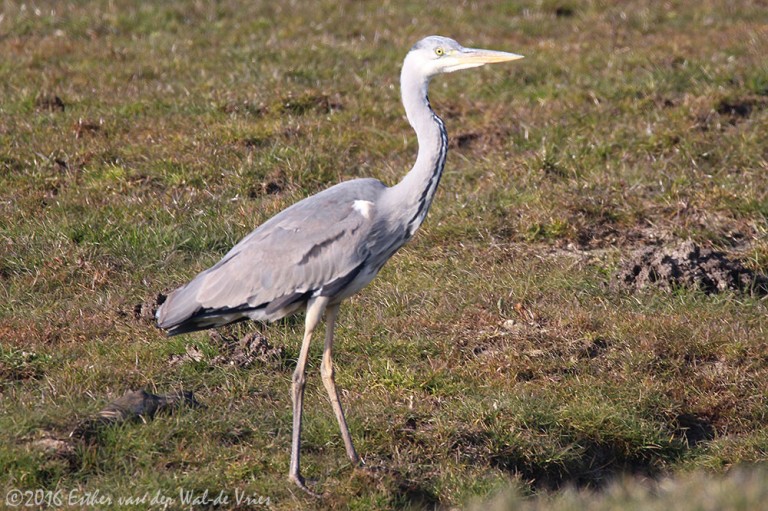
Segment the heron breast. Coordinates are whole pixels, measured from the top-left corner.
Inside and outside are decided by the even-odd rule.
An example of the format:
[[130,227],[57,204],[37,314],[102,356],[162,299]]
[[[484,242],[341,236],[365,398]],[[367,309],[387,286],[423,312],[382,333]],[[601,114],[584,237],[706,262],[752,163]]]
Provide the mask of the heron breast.
[[376,276],[380,268],[376,268],[367,266],[360,271],[351,282],[332,298],[333,303],[337,303],[357,293],[370,283]]

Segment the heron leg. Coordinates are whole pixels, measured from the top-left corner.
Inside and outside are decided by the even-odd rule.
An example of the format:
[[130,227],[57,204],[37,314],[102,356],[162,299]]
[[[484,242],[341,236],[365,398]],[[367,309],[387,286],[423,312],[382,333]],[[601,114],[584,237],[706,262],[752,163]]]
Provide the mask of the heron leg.
[[300,473],[300,452],[303,400],[305,384],[305,372],[311,337],[314,330],[318,324],[329,301],[328,297],[318,297],[310,300],[307,305],[304,336],[299,356],[292,380],[293,424],[291,454],[289,473],[288,477],[303,490],[312,495],[317,496],[306,487],[304,479]]
[[331,404],[339,425],[347,454],[353,464],[360,464],[360,459],[355,450],[344,415],[339,396],[335,383],[332,361],[332,355],[333,339],[335,323],[339,310],[340,304],[329,305],[326,311],[326,334],[321,369],[321,374],[323,383],[328,393]]

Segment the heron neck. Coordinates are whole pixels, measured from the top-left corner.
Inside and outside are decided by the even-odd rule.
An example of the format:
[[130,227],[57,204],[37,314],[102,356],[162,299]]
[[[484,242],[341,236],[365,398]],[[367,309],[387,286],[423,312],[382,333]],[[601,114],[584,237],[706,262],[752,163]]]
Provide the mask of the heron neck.
[[409,172],[393,189],[397,197],[409,237],[415,232],[424,220],[434,197],[444,168],[448,146],[447,134],[443,122],[431,108],[427,94],[429,79],[410,79],[414,75],[404,68],[401,79],[402,97],[407,117],[417,136],[419,149],[415,164]]

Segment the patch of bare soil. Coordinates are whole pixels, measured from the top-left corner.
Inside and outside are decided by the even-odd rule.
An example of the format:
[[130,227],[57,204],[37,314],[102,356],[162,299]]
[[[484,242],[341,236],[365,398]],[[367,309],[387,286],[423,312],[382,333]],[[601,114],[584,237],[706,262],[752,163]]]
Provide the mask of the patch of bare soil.
[[49,112],[64,111],[66,107],[65,103],[58,95],[52,94],[39,94],[35,99],[35,106],[38,111],[47,111]]
[[165,302],[167,295],[159,292],[155,297],[147,301],[135,304],[133,308],[133,316],[136,321],[151,323],[155,323],[155,315],[158,308]]
[[504,127],[492,126],[485,129],[474,131],[461,133],[449,139],[449,148],[461,151],[466,150],[477,152],[478,151],[500,150],[508,142],[512,134],[511,130]]
[[95,135],[96,133],[101,132],[104,124],[103,119],[99,119],[98,121],[85,120],[80,118],[72,127],[76,139],[81,139],[88,135]]
[[263,181],[254,183],[248,191],[248,198],[255,198],[267,195],[274,195],[283,192],[289,185],[288,180],[282,170],[277,170],[269,173]]
[[203,360],[205,356],[203,352],[197,346],[191,345],[187,345],[185,349],[185,353],[181,354],[174,354],[169,357],[168,362],[169,366],[175,366],[189,361],[194,362],[199,362]]
[[[245,369],[257,363],[264,365],[282,365],[285,357],[284,347],[273,347],[260,332],[251,332],[240,338],[224,334],[212,329],[209,334],[212,345],[218,348],[220,354],[212,358],[209,363],[216,366],[233,366],[238,368]],[[204,353],[197,347],[189,345],[184,354],[172,355],[169,360],[169,365],[177,365],[188,361],[199,362],[205,358]]]
[[748,119],[755,113],[768,107],[768,98],[752,95],[743,95],[745,96],[721,98],[712,105],[708,98],[691,98],[689,102],[693,108],[693,114],[696,128],[702,131],[717,130],[722,130],[730,126],[734,126]]
[[728,98],[721,99],[715,106],[715,111],[719,114],[731,117],[731,123],[734,124],[740,119],[748,118],[755,111],[759,109],[765,108],[768,103],[767,99],[754,96],[744,96],[746,97]]
[[704,441],[712,440],[715,436],[715,430],[710,417],[689,413],[681,413],[675,417],[672,423],[675,436],[684,442],[686,446],[694,447]]
[[604,249],[610,247],[636,246],[642,243],[655,243],[662,242],[670,236],[668,232],[656,226],[636,225],[627,227],[616,221],[606,218],[593,218],[582,216],[574,216],[572,220],[575,232],[572,241],[568,241],[567,245],[572,245],[578,249],[587,251]]
[[255,363],[270,365],[269,364],[281,363],[284,357],[284,350],[283,346],[273,347],[260,332],[252,332],[247,334],[240,339],[223,335],[217,331],[210,331],[210,337],[213,344],[218,345],[221,354],[213,358],[211,363],[215,365],[228,365],[246,369]]
[[671,290],[676,287],[691,287],[698,288],[709,294],[730,290],[752,292],[762,295],[768,294],[768,277],[759,275],[744,267],[739,261],[729,259],[724,253],[701,247],[693,241],[689,240],[674,246],[655,246],[643,248],[634,252],[622,265],[611,284],[621,289],[639,290],[649,287],[658,287]]

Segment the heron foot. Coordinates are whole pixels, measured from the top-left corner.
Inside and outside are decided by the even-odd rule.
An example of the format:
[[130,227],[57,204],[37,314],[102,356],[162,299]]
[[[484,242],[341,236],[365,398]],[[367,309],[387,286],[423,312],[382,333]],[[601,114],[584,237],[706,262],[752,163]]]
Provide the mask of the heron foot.
[[289,480],[310,496],[318,499],[322,497],[321,494],[316,493],[309,489],[306,485],[304,477],[299,474],[289,474]]

